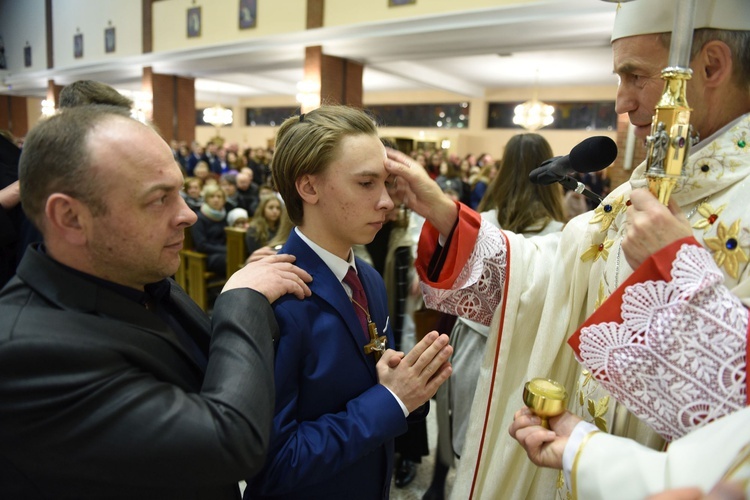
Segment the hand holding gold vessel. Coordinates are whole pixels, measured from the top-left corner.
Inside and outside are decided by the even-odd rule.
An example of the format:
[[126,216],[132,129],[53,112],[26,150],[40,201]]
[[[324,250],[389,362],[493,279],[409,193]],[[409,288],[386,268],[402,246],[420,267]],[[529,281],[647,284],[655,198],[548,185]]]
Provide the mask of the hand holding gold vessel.
[[531,409],[534,414],[540,417],[542,426],[549,429],[549,418],[559,415],[564,412],[567,406],[567,391],[562,385],[555,381],[544,378],[535,378],[525,383],[523,394],[523,401],[525,405]]

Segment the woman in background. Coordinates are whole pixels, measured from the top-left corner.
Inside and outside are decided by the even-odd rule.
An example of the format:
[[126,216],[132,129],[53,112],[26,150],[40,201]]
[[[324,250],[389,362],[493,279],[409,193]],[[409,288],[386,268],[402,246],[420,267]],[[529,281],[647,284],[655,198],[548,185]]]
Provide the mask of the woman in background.
[[195,224],[190,228],[195,250],[207,254],[207,269],[217,275],[223,277],[226,273],[226,236],[224,228],[227,224],[227,213],[225,209],[226,198],[225,194],[217,184],[209,184],[203,189],[204,202],[197,213],[198,218]]
[[507,143],[499,171],[490,184],[487,191],[478,208],[483,217],[502,229],[523,234],[527,237],[561,230],[565,219],[562,201],[563,197],[561,185],[556,184],[545,186],[529,182],[529,173],[546,160],[553,157],[553,152],[548,142],[540,134],[528,133],[514,136]]
[[260,248],[266,246],[276,235],[279,229],[284,209],[279,199],[274,196],[264,196],[261,200],[253,218],[248,226],[245,238],[246,242],[246,252],[248,256]]
[[271,255],[275,255],[287,240],[291,231],[294,227],[294,224],[291,220],[286,210],[282,210],[279,226],[275,236],[269,240],[267,244],[250,253],[246,260],[246,264],[257,261],[264,257]]
[[197,177],[187,177],[184,182],[183,189],[180,193],[188,206],[194,211],[198,212],[203,204],[204,200],[202,195],[203,181]]

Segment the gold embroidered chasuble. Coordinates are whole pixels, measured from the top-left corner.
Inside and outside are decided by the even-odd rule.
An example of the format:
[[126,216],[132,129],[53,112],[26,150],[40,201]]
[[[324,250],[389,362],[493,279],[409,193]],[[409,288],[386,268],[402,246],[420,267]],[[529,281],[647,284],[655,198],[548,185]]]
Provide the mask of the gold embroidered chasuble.
[[[645,164],[635,170],[630,180],[613,191],[598,209],[571,220],[561,233],[525,239],[521,236],[500,231],[486,223],[479,223],[465,206],[460,208],[459,223],[447,250],[449,256],[437,281],[426,281],[426,269],[438,234],[427,224],[420,239],[418,267],[427,306],[492,325],[474,399],[467,439],[453,491],[453,498],[550,498],[567,494],[556,471],[539,469],[528,460],[523,450],[506,432],[514,413],[521,405],[522,385],[530,378],[545,376],[562,382],[572,396],[569,409],[610,432],[615,421],[617,433],[658,448],[663,440],[644,423],[620,408],[599,383],[581,368],[566,340],[632,272],[619,246],[625,227],[625,209],[631,189],[645,186]],[[672,194],[693,225],[695,239],[710,252],[716,272],[723,274],[724,288],[738,299],[736,313],[747,323],[747,307],[750,303],[750,269],[747,264],[750,246],[750,115],[745,115],[693,149],[684,178]]]

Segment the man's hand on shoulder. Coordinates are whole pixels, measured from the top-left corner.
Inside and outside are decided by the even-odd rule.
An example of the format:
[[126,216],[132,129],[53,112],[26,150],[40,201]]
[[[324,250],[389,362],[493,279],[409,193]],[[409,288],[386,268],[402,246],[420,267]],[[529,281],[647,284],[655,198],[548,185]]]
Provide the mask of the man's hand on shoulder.
[[231,276],[223,288],[222,293],[236,288],[249,288],[257,291],[262,294],[272,303],[283,295],[290,293],[301,299],[312,295],[307,284],[313,280],[307,272],[293,264],[295,257],[287,254],[279,254],[266,257],[246,265]]
[[276,253],[278,252],[269,246],[264,246],[254,251],[246,260],[246,265],[257,261],[265,257],[278,254]]
[[421,406],[433,396],[437,390],[450,376],[452,368],[448,360],[453,351],[447,335],[434,332],[428,333],[407,355],[388,349],[377,364],[379,383],[391,390],[403,403],[410,413]]

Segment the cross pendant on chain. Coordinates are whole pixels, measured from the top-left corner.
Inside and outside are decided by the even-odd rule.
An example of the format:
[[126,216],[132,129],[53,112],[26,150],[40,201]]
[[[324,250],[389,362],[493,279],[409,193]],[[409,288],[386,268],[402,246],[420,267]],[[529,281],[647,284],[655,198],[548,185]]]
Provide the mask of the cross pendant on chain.
[[375,323],[370,320],[368,323],[368,329],[371,341],[371,342],[364,346],[364,350],[365,354],[373,354],[376,362],[379,361],[386,348],[387,340],[387,336],[379,336]]

